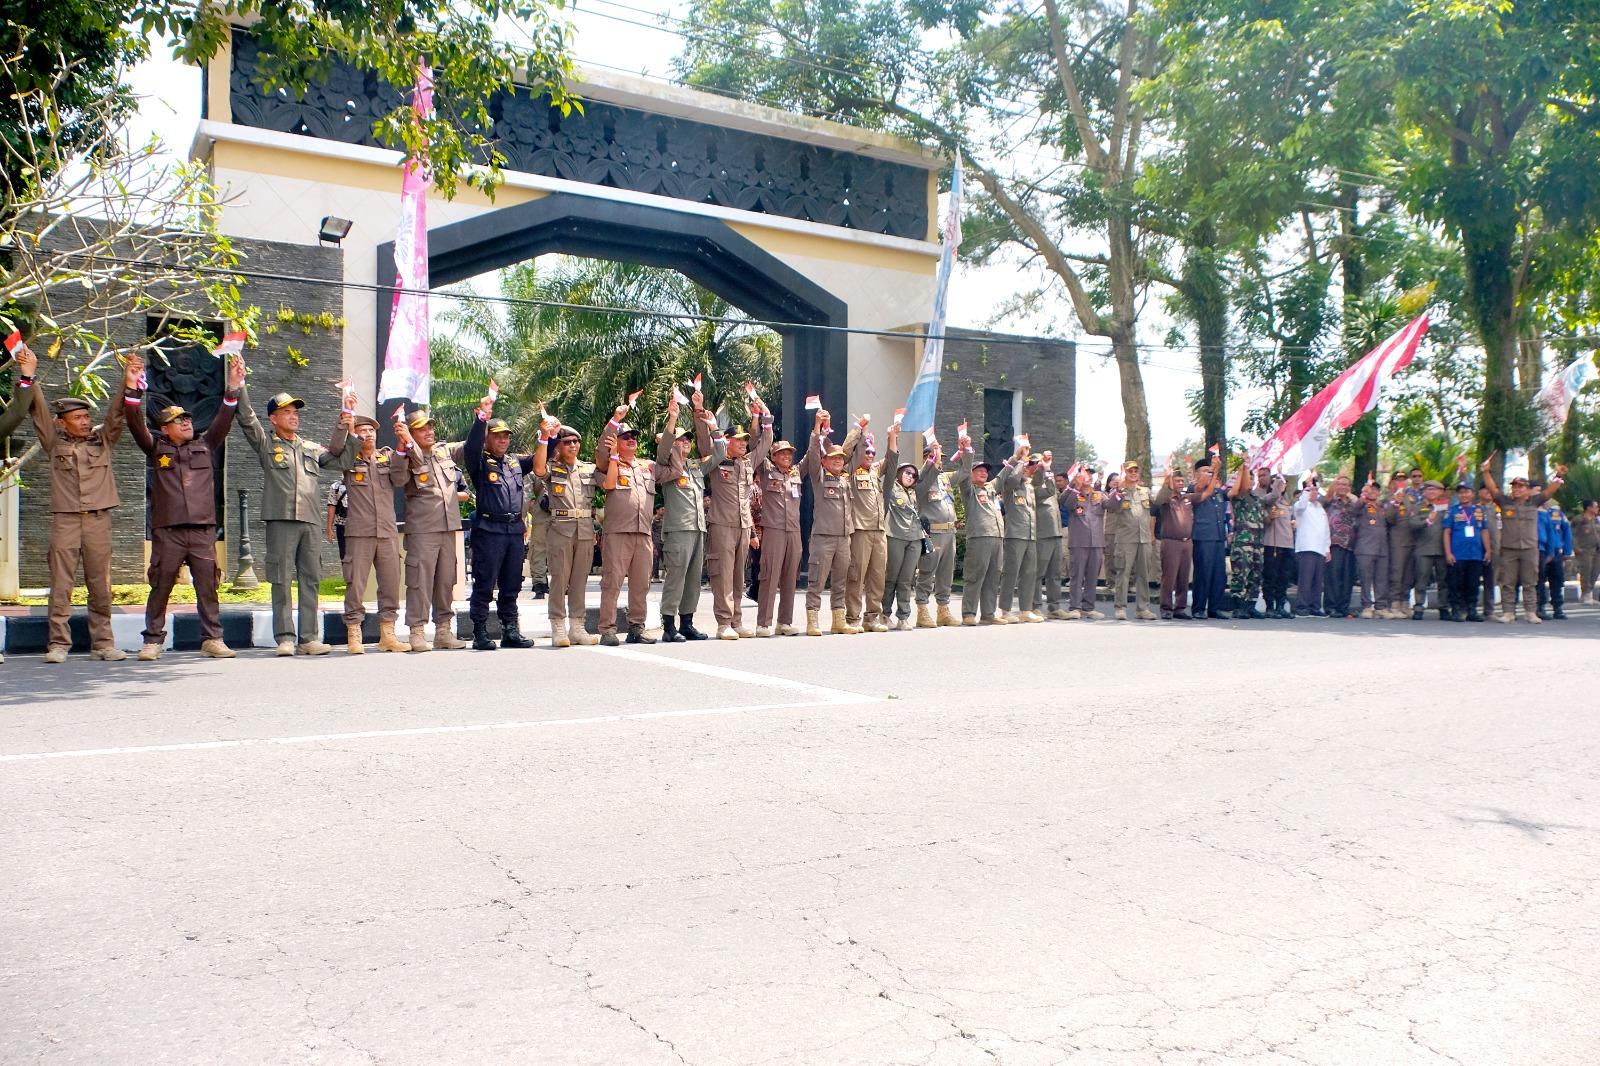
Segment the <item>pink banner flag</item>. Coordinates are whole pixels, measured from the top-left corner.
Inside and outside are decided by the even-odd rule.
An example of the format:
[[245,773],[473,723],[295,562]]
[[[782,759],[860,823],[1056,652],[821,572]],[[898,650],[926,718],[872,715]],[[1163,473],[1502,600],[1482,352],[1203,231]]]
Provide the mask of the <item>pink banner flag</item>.
[[[424,405],[430,401],[431,383],[428,300],[429,284],[426,197],[430,181],[421,160],[409,159],[405,163],[401,191],[401,214],[394,246],[396,276],[388,339],[378,395],[379,403],[392,399],[409,399]],[[433,113],[431,68],[419,66],[412,107],[419,121]]]
[[1410,363],[1428,326],[1428,317],[1420,315],[1342,373],[1283,423],[1247,460],[1253,467],[1266,467],[1274,472],[1296,474],[1313,469],[1321,461],[1331,435],[1350,426],[1376,406],[1381,383]]

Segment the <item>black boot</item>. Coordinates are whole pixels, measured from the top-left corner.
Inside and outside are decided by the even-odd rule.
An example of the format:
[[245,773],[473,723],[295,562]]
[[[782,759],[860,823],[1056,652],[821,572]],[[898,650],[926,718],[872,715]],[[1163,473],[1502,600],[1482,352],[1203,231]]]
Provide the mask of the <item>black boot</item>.
[[502,635],[500,642],[501,647],[523,649],[533,647],[533,642],[521,634],[518,623],[514,620],[509,622],[502,621]]
[[688,638],[679,632],[675,619],[669,615],[662,615],[662,642],[669,643],[676,643],[685,642]]
[[655,638],[645,636],[643,624],[630,624],[626,638],[626,643],[631,644],[653,644],[657,642]]
[[491,651],[497,649],[497,643],[489,637],[487,633],[486,622],[474,621],[473,626],[473,634],[472,649],[482,651]]
[[1484,621],[1484,617],[1476,607],[1468,609],[1466,617],[1466,621],[1470,623],[1480,623]]
[[533,590],[533,598],[536,600],[543,599],[547,596],[549,589],[547,583],[543,582],[534,583]]
[[678,630],[687,641],[699,641],[709,639],[709,635],[700,631],[693,625],[693,614],[680,614],[679,619]]

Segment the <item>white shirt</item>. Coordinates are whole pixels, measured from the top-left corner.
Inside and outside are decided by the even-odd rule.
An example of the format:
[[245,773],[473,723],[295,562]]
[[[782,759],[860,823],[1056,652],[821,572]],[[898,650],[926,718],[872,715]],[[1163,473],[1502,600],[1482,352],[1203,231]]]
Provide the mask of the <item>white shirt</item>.
[[1292,512],[1296,524],[1295,528],[1294,547],[1296,552],[1312,552],[1324,557],[1331,549],[1330,530],[1326,511],[1314,494],[1314,490],[1307,489],[1302,492],[1293,505]]

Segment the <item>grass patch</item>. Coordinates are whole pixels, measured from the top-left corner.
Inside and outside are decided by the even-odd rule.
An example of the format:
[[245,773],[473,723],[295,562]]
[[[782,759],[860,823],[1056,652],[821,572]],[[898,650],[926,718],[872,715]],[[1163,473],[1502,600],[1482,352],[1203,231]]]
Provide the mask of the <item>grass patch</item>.
[[[219,603],[229,605],[271,605],[271,586],[264,582],[254,589],[239,589],[226,582],[219,589]],[[133,584],[113,584],[112,589],[112,601],[114,605],[141,606],[147,602],[151,589],[147,583]],[[320,602],[343,602],[346,585],[342,578],[323,578],[320,584],[319,597]],[[179,584],[173,588],[169,602],[173,604],[194,604],[196,590],[190,585]],[[7,605],[44,606],[48,602],[46,597],[24,596],[16,600],[4,601]],[[85,586],[75,586],[72,600],[73,606],[87,606],[87,590]]]

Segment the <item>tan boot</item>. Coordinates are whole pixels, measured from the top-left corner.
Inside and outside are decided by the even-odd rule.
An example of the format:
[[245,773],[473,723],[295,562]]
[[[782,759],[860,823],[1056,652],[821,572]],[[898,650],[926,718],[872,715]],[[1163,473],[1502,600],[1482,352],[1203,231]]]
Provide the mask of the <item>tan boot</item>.
[[890,627],[882,618],[875,618],[870,624],[870,631],[880,633],[889,631]]
[[236,657],[236,653],[220,639],[212,638],[203,641],[200,650],[203,657],[230,659]]
[[819,637],[823,635],[822,631],[819,624],[819,610],[807,609],[806,613],[807,619],[807,624],[806,635]]
[[399,640],[396,635],[394,622],[380,622],[380,638],[378,644],[378,650],[382,652],[401,653],[407,652],[411,649],[407,644]]
[[924,604],[917,607],[916,624],[917,628],[936,628],[939,623],[935,621],[932,605]]
[[556,623],[552,625],[551,644],[552,648],[567,648],[572,645],[571,632],[570,626],[566,626]]
[[938,626],[942,627],[947,626],[956,626],[966,624],[954,614],[946,603],[938,606],[937,622]]
[[364,643],[361,626],[347,624],[347,653],[353,655],[360,655],[365,653]]
[[291,657],[294,655],[295,647],[293,640],[283,639],[276,642],[275,654],[279,657]]
[[963,614],[961,617],[960,625],[965,626],[974,626],[978,625],[978,618],[974,615]]
[[162,650],[161,644],[147,642],[142,647],[137,656],[137,660],[143,662],[151,662],[159,660]]
[[1137,610],[1137,618],[1141,620],[1158,620],[1158,616],[1156,612],[1146,607],[1141,606]]
[[441,623],[436,623],[433,645],[435,650],[455,650],[464,649],[469,645],[455,636],[453,618]]
[[851,635],[861,633],[860,627],[849,625],[845,609],[835,609],[831,611],[833,633]]
[[1526,624],[1542,624],[1542,620],[1534,610],[1525,607],[1523,613],[1523,619]]
[[311,656],[320,656],[329,654],[333,650],[331,646],[318,640],[300,642],[295,649],[296,655]]
[[410,629],[410,636],[409,645],[411,653],[424,653],[431,650],[426,637],[425,627],[421,625],[412,625]]
[[599,635],[587,631],[582,621],[576,620],[568,620],[568,635],[572,644],[578,646],[593,646],[599,644]]
[[50,645],[48,649],[43,661],[49,664],[61,664],[66,662],[68,654],[68,647],[61,645]]
[[112,662],[125,660],[128,654],[117,647],[103,647],[90,650],[90,660]]

